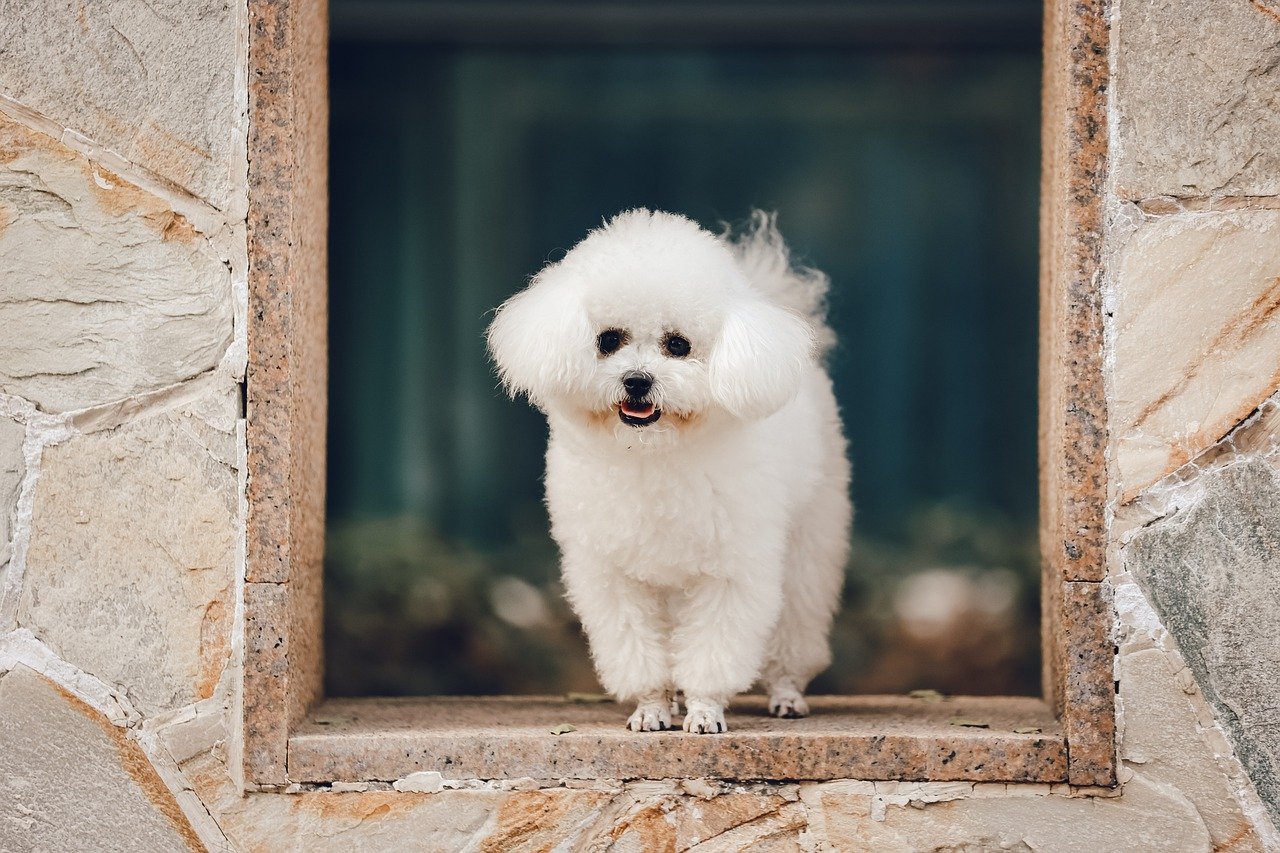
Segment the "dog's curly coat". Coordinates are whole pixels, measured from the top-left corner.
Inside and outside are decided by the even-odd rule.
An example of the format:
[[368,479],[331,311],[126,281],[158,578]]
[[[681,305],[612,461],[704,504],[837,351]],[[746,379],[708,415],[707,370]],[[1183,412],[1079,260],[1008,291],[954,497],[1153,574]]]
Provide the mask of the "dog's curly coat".
[[503,383],[512,395],[523,394],[546,414],[551,428],[546,463],[546,496],[569,599],[581,619],[602,685],[619,699],[638,702],[627,724],[638,732],[670,727],[678,690],[686,697],[685,731],[723,732],[725,702],[760,678],[770,693],[770,711],[786,718],[809,713],[802,691],[829,662],[828,634],[841,587],[852,515],[845,441],[822,351],[834,341],[822,315],[827,278],[817,271],[793,267],[771,216],[756,211],[745,234],[718,237],[679,215],[638,209],[622,213],[590,235],[500,307],[488,331],[489,346]]

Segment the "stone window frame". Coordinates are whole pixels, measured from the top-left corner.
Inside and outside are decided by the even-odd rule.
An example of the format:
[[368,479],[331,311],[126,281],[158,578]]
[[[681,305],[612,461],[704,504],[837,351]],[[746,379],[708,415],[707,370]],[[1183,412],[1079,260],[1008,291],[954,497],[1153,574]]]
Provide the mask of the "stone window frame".
[[[885,748],[886,734],[875,729],[819,736],[766,734],[701,738],[689,764],[664,765],[642,758],[630,765],[636,775],[717,775],[729,752],[764,750],[749,778],[782,778],[759,770],[782,750],[825,750],[837,760],[792,766],[787,777],[1062,782],[1078,787],[1116,785],[1113,613],[1106,567],[1107,417],[1103,374],[1102,207],[1107,150],[1108,33],[1105,0],[1046,0],[1044,22],[1040,299],[1040,499],[1042,570],[1043,697],[1061,729],[1035,742],[1046,764],[1030,772],[998,742],[959,727],[916,731],[911,719],[888,736],[895,757],[880,764],[867,751]],[[278,791],[297,781],[290,772],[290,742],[322,699],[322,576],[327,360],[327,0],[249,0],[249,264],[248,365],[245,384],[247,453],[243,671],[235,736],[242,787]],[[338,734],[312,747],[310,782],[336,781],[344,745],[352,746]],[[964,713],[1008,715],[995,700],[974,699]],[[578,764],[589,777],[593,743],[579,743]]]

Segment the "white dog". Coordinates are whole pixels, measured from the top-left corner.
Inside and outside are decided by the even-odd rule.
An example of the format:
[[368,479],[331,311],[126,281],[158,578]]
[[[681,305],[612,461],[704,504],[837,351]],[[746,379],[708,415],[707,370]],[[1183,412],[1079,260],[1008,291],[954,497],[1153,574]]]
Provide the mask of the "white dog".
[[488,331],[489,346],[506,389],[528,397],[549,419],[546,497],[569,600],[583,623],[602,685],[620,700],[638,702],[627,724],[636,732],[669,728],[678,690],[686,699],[685,731],[704,733],[724,732],[726,701],[761,679],[769,691],[771,713],[785,718],[808,714],[802,690],[829,662],[828,633],[841,588],[851,521],[845,440],[821,351],[834,340],[822,316],[827,277],[813,270],[793,268],[772,217],[757,211],[745,235],[717,237],[683,216],[640,209],[620,214],[537,275],[527,288],[502,305]]

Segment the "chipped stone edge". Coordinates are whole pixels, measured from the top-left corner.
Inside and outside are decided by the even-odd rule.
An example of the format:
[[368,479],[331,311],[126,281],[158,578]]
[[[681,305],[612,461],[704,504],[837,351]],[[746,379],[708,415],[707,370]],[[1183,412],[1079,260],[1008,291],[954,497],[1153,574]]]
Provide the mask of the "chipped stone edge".
[[1242,451],[1238,445],[1254,430],[1273,420],[1280,422],[1280,391],[1271,394],[1252,412],[1194,458],[1140,491],[1133,499],[1114,508],[1124,517],[1116,532],[1120,547],[1127,546],[1138,530],[1173,516],[1198,503],[1205,493],[1198,479],[1203,475],[1216,472],[1248,459],[1260,459],[1274,466],[1280,465],[1280,443],[1261,450]]
[[167,752],[156,732],[132,730],[129,734],[140,746],[163,783],[172,795],[200,841],[208,850],[217,853],[232,853],[235,849],[193,787],[181,771],[178,762]]
[[814,792],[880,797],[886,805],[907,805],[979,798],[1049,796],[1076,799],[1120,799],[1123,795],[1123,787],[1076,786],[1065,783],[1021,783],[946,781],[884,781],[846,779],[805,782],[731,781],[720,779],[658,779],[628,780],[604,778],[585,779],[525,777],[501,780],[450,779],[435,771],[418,771],[391,782],[375,781],[316,783],[292,783],[274,792],[284,794],[368,792],[438,793],[457,790],[503,792],[520,792],[540,790],[587,790],[605,793],[639,792],[647,796],[669,795],[711,800],[726,794],[764,794],[780,796],[787,800],[801,799]]
[[[66,147],[107,168],[130,182],[163,200],[190,221],[200,231],[207,234],[215,234],[223,229],[227,221],[243,217],[243,212],[232,209],[225,213],[175,183],[131,162],[107,146],[63,125],[33,108],[5,94],[0,94],[0,112],[18,124],[53,138]],[[234,207],[239,208],[238,197]]]
[[[247,566],[248,553],[247,536],[248,499],[247,494],[248,469],[247,426],[243,410],[236,422],[237,479],[237,515],[235,522],[234,566],[233,571],[234,602],[228,662],[224,668],[223,677],[228,680],[228,688],[231,700],[229,710],[228,752],[238,759],[229,762],[230,775],[238,790],[245,791],[250,788],[244,772],[244,761],[239,759],[244,754],[244,699],[243,678],[246,642]],[[242,374],[240,388],[244,388]]]
[[0,672],[7,672],[19,665],[26,666],[54,682],[107,718],[113,725],[124,728],[136,725],[143,717],[123,692],[62,660],[27,628],[18,628],[0,636]]
[[19,489],[11,532],[12,545],[9,563],[0,578],[0,630],[11,631],[17,627],[17,607],[24,575],[34,512],[35,491],[44,447],[64,441],[74,433],[65,416],[49,415],[41,412],[29,401],[0,393],[0,416],[17,422],[24,427],[23,455],[24,469]]
[[1155,218],[1180,214],[1207,214],[1266,211],[1280,209],[1280,195],[1242,196],[1236,195],[1180,196],[1163,195],[1131,200],[1121,200],[1125,203],[1134,205],[1146,216]]

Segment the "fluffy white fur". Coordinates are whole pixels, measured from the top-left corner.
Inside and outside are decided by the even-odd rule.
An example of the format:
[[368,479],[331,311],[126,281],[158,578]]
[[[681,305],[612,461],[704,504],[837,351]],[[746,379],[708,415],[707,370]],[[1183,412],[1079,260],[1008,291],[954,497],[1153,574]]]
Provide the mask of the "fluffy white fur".
[[[808,714],[802,690],[829,662],[828,633],[842,583],[851,520],[845,440],[822,354],[833,338],[822,317],[827,278],[817,271],[794,268],[771,216],[757,212],[745,234],[717,236],[678,214],[634,210],[620,214],[537,275],[528,287],[500,307],[487,335],[503,383],[513,395],[522,394],[546,414],[551,429],[546,461],[546,496],[569,599],[583,624],[599,676],[607,691],[638,706],[627,724],[638,732],[670,727],[678,690],[686,699],[685,731],[723,732],[725,703],[760,679],[768,689],[772,713],[786,718]],[[624,388],[624,377],[649,377],[652,388],[639,400]],[[603,354],[598,337],[605,331],[619,332],[619,348]],[[673,334],[689,341],[689,352],[680,358],[665,347]],[[651,411],[658,420],[639,427],[622,416]]]

